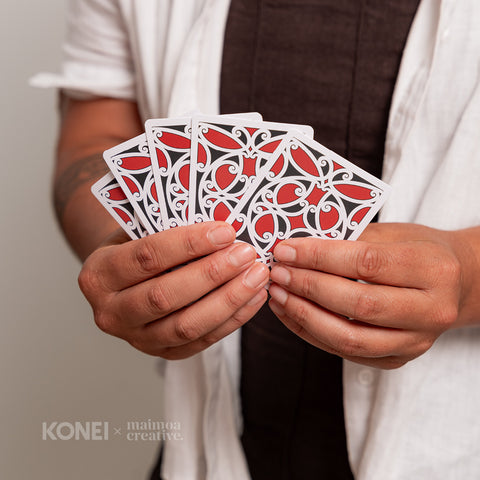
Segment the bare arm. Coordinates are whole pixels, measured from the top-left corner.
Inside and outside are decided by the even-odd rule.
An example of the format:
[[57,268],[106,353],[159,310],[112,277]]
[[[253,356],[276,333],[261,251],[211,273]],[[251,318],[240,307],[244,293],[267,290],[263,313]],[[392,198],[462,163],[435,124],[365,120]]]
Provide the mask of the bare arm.
[[78,101],[63,97],[62,102],[62,120],[57,150],[57,162],[54,177],[54,202],[57,218],[69,243],[80,258],[85,259],[108,235],[117,230],[118,226],[91,193],[90,188],[93,183],[107,172],[107,167],[102,158],[103,151],[142,132],[143,128],[135,103],[123,100],[105,98],[86,101]]

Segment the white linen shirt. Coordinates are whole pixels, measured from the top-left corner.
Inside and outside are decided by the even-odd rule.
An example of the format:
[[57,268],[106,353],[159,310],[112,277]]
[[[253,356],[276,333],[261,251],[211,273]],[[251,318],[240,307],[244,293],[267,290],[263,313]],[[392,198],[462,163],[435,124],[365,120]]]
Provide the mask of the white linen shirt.
[[[480,2],[476,0],[422,0],[409,35],[391,107],[384,163],[384,178],[392,187],[392,193],[381,214],[381,222],[413,222],[444,229],[457,229],[480,224]],[[68,21],[69,27],[62,73],[58,75],[42,74],[32,81],[37,86],[57,86],[78,97],[102,95],[138,101],[143,118],[177,116],[190,112],[218,113],[222,45],[229,0],[70,0]],[[385,371],[344,362],[345,411],[349,457],[356,480],[480,479],[480,328],[472,327],[450,331],[442,335],[427,353],[397,370]],[[167,363],[165,378],[165,418],[182,421],[185,441],[166,445],[162,476],[167,480],[218,479],[247,479],[248,472],[238,438],[240,425],[238,397],[239,359],[238,334],[234,334],[204,352],[184,361]]]

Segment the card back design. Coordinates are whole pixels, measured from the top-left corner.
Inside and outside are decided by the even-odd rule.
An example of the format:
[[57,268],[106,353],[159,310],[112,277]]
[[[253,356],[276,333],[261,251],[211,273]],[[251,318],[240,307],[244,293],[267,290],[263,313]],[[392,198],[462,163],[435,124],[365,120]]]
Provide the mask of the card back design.
[[241,203],[228,221],[242,223],[246,228],[237,228],[240,232],[237,238],[254,245],[262,261],[268,264],[271,262],[273,249],[278,242],[293,237],[314,236],[331,239],[343,239],[356,240],[385,202],[390,187],[383,182],[327,149],[320,144],[304,136],[293,135],[287,137],[281,146],[281,153],[269,164],[264,176],[257,181],[253,187],[254,192],[248,202]]
[[148,142],[151,154],[152,166],[163,223],[165,229],[188,224],[188,209],[191,141],[191,119],[184,119],[156,119],[148,120],[145,125]]
[[295,127],[302,128],[313,136],[312,127],[267,122],[249,121],[245,119],[228,119],[205,117],[198,117],[193,120],[192,129],[192,156],[190,174],[190,195],[189,200],[191,207],[189,218],[191,223],[212,220],[226,220],[239,203],[249,192],[251,186],[288,132]]
[[163,226],[153,173],[146,135],[142,134],[118,145],[104,152],[104,158],[111,171],[124,191],[137,214],[148,233],[152,234],[163,230]]
[[109,172],[92,186],[91,190],[94,195],[109,213],[132,239],[138,239],[147,235],[147,232],[140,222],[136,214],[125,193],[120,186],[113,174]]

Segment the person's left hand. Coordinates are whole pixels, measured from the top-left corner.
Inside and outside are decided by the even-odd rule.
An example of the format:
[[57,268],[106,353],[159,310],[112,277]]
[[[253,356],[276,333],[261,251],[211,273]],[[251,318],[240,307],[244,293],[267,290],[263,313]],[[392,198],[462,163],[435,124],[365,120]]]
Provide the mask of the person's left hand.
[[479,280],[480,275],[478,243],[480,227],[453,232],[442,231],[411,224],[371,224],[357,242],[301,238],[288,240],[278,244],[273,254],[280,263],[273,265],[270,307],[280,320],[295,333],[313,345],[352,361],[381,368],[397,368],[427,351],[442,332],[451,328],[478,322],[480,317]]

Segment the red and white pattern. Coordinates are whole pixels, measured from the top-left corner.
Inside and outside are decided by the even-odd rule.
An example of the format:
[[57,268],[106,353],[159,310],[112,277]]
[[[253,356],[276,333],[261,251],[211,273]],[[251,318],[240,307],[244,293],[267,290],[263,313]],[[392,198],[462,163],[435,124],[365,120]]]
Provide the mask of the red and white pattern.
[[312,127],[250,120],[245,118],[227,119],[216,117],[197,117],[192,123],[192,153],[190,177],[190,197],[189,201],[191,208],[189,219],[190,223],[212,220],[226,220],[244,196],[248,193],[251,186],[291,128],[299,128],[313,136]]
[[246,201],[242,202],[229,218],[229,222],[242,224],[243,228],[237,227],[239,239],[254,244],[261,259],[267,263],[271,262],[273,249],[278,242],[292,237],[311,236],[332,239],[356,239],[379,210],[385,199],[388,187],[381,181],[325,148],[320,144],[302,135],[289,135],[281,145],[280,152],[269,165],[262,178],[258,178],[252,188],[253,192]]
[[158,232],[163,230],[162,222],[155,182],[152,170],[149,150],[145,133],[138,136],[104,152],[104,159],[128,198],[132,204],[146,230],[151,234]]
[[148,120],[145,125],[147,138],[152,160],[152,168],[157,188],[164,229],[188,224],[188,210],[191,138],[191,119],[185,119],[166,119]]
[[260,260],[268,264],[273,260],[272,253],[277,242],[293,237],[316,236],[321,238],[355,240],[377,213],[387,198],[389,186],[313,140],[313,130],[308,126],[263,122],[256,113],[231,116],[196,116],[192,118],[154,119],[145,122],[147,132],[104,152],[104,157],[113,175],[106,176],[92,187],[92,191],[110,213],[133,239],[174,227],[210,220],[223,220],[233,225],[237,233],[237,239],[250,243],[255,247]]
[[146,236],[147,232],[140,222],[138,217],[135,212],[133,207],[126,195],[111,172],[109,172],[92,186],[91,191],[110,214],[130,237],[132,239],[137,239]]

